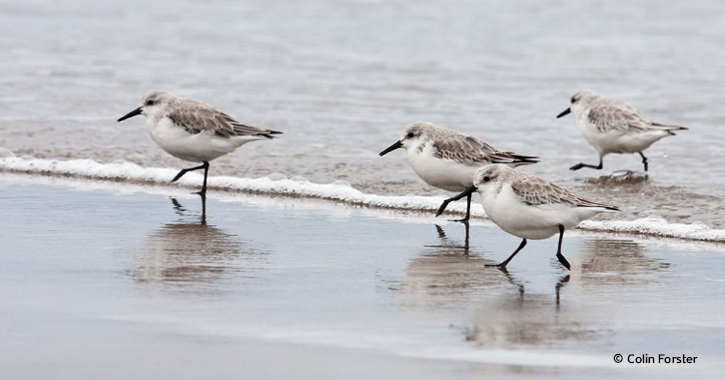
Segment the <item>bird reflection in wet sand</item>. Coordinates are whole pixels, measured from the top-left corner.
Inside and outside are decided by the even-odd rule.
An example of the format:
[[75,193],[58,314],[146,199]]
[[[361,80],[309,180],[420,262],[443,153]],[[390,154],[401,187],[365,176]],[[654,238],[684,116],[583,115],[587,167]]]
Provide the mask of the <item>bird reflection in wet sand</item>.
[[581,279],[580,283],[584,287],[596,287],[616,285],[639,285],[657,280],[652,274],[660,273],[669,267],[669,263],[646,256],[642,245],[632,240],[626,239],[591,238],[583,241],[581,250],[583,254],[580,259],[582,263]]
[[437,238],[440,243],[425,245],[420,254],[411,259],[405,271],[405,276],[400,282],[398,290],[404,297],[403,302],[409,306],[466,303],[490,287],[508,286],[506,277],[501,275],[498,270],[493,270],[484,266],[491,261],[484,260],[476,249],[470,247],[469,242],[468,226],[466,223],[466,233],[463,241],[449,237],[441,226],[436,225]]
[[604,175],[594,178],[585,179],[583,182],[604,187],[611,187],[609,188],[625,185],[639,185],[643,184],[648,186],[652,186],[648,182],[649,178],[648,174],[629,170],[618,170],[608,175]]
[[[235,236],[207,223],[203,206],[201,218],[197,221],[165,224],[148,236],[138,268],[134,274],[135,280],[140,283],[159,285],[163,288],[168,286],[191,287],[195,290],[209,291],[222,290],[224,280],[234,281],[243,278],[249,278],[253,272],[257,271],[264,265],[265,255],[261,252],[250,247]],[[177,213],[186,218],[187,211],[177,200],[172,198],[172,202]]]
[[514,348],[518,346],[533,346],[546,345],[569,340],[586,340],[595,338],[597,334],[593,326],[587,327],[587,310],[579,308],[560,308],[549,295],[541,294],[526,294],[519,297],[512,297],[504,295],[496,299],[484,301],[472,326],[464,331],[466,341],[474,342],[481,347],[492,348]]
[[[505,268],[491,267],[492,260],[483,259],[480,252],[470,246],[469,239],[469,227],[466,223],[466,231],[463,241],[449,237],[441,226],[436,225],[437,237],[440,243],[425,245],[420,255],[411,259],[405,271],[406,275],[400,282],[398,290],[404,297],[403,302],[408,306],[439,305],[453,305],[459,303],[469,303],[473,300],[490,295],[492,291],[503,291],[508,293],[513,290],[522,297],[525,291],[524,284],[516,279]],[[566,274],[557,285],[557,292],[569,278]]]
[[[200,225],[206,225],[206,194],[198,194],[201,199],[201,207],[202,209],[200,219]],[[177,214],[181,216],[185,216],[186,210],[175,198],[171,197],[172,204]]]
[[449,243],[449,240],[445,232],[441,226],[436,224],[435,226],[438,234],[438,236],[441,241],[441,245],[427,245],[424,247],[434,248],[449,249],[453,250],[457,249],[461,249],[462,254],[467,255],[470,247],[469,243],[470,241],[470,227],[468,223],[464,223],[465,227],[465,237],[463,245],[457,245]]
[[[482,347],[494,347],[513,348],[523,346],[549,345],[572,340],[586,340],[595,339],[601,336],[601,329],[596,327],[601,321],[601,314],[607,310],[607,306],[595,307],[601,300],[601,290],[614,298],[630,290],[625,288],[644,285],[657,280],[670,265],[665,262],[645,256],[643,245],[628,239],[596,238],[584,239],[581,250],[581,270],[561,278],[555,286],[555,297],[543,294],[531,294],[520,292],[518,297],[513,297],[509,294],[502,294],[493,300],[484,300],[472,325],[464,331],[466,340],[475,342]],[[589,296],[588,307],[568,307],[566,293],[570,291],[580,291]],[[509,280],[514,284],[519,282],[510,275]]]
[[510,348],[519,346],[549,344],[560,341],[593,339],[596,335],[593,329],[586,327],[584,315],[586,311],[579,315],[577,308],[561,308],[560,291],[571,281],[571,275],[567,274],[561,277],[553,287],[554,298],[549,294],[526,293],[524,284],[504,268],[499,268],[500,272],[504,274],[508,281],[518,289],[518,296],[513,296],[508,292],[502,293],[495,297],[482,300],[472,326],[463,330],[466,340],[473,342],[482,347],[495,348]]
[[[518,291],[519,297],[523,298],[525,294],[525,288],[524,283],[515,278],[513,275],[511,275],[506,267],[493,267],[499,270],[508,279],[509,283],[513,285]],[[557,308],[560,304],[560,292],[563,287],[569,282],[571,278],[571,274],[566,274],[559,279],[555,286],[556,304]]]

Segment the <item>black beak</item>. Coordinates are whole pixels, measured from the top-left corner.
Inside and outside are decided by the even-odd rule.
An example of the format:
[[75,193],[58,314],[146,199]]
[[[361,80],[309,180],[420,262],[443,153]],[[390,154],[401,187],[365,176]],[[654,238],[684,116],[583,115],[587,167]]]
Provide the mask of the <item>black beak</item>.
[[568,108],[567,109],[560,113],[557,117],[558,118],[560,118],[570,113],[572,109]]
[[121,122],[127,119],[141,114],[142,113],[141,109],[143,108],[139,107],[138,108],[130,112],[117,120],[119,122]]
[[392,151],[402,147],[402,143],[401,141],[397,141],[389,147],[383,151],[378,154],[381,156],[383,156],[388,153]]
[[447,206],[450,202],[455,201],[468,196],[477,190],[476,186],[472,185],[468,186],[463,192],[451,198],[445,200],[441,205],[438,210],[436,214],[436,217],[442,214],[445,210]]

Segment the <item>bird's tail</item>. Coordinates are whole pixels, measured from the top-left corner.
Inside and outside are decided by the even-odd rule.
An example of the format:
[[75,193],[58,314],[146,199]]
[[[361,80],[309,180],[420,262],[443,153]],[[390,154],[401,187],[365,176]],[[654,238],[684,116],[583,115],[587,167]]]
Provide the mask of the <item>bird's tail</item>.
[[536,156],[527,156],[514,154],[513,152],[504,152],[507,157],[499,162],[494,162],[496,163],[511,164],[516,166],[525,165],[535,164],[540,162],[540,158]]
[[578,207],[583,207],[598,208],[603,210],[601,211],[610,212],[617,212],[621,211],[617,206],[607,205],[590,201],[585,200],[583,199],[579,199],[579,202],[575,205]]
[[258,135],[263,136],[269,139],[272,139],[276,137],[272,135],[281,134],[283,134],[283,132],[271,130],[267,130],[263,133],[258,133]]
[[671,135],[675,135],[676,134],[672,131],[683,130],[688,130],[688,128],[682,126],[676,125],[666,125],[658,123],[653,122],[651,126],[657,129],[665,130],[665,131]]

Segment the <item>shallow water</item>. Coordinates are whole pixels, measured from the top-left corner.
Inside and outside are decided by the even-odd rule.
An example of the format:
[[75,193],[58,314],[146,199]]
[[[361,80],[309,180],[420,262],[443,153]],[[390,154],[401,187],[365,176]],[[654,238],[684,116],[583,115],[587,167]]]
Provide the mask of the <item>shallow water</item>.
[[[0,207],[8,217],[0,219],[0,237],[4,245],[0,261],[0,327],[0,374],[4,379],[57,378],[197,378],[201,375],[214,378],[340,378],[398,377],[403,378],[479,378],[483,373],[503,378],[579,378],[584,371],[593,378],[632,377],[681,378],[685,376],[706,377],[722,373],[724,352],[721,340],[725,327],[722,287],[725,255],[722,245],[620,235],[569,232],[563,248],[573,271],[563,270],[554,257],[557,239],[532,242],[509,264],[508,272],[483,266],[504,259],[519,242],[489,223],[473,222],[467,232],[463,225],[434,220],[423,214],[362,208],[313,200],[244,195],[209,196],[204,213],[199,197],[179,191],[40,177],[3,175],[0,179]],[[613,363],[614,354],[656,357],[660,354],[698,356],[695,364],[681,365]]]
[[[416,121],[429,121],[476,135],[500,149],[542,157],[542,163],[522,169],[565,186],[584,196],[619,206],[625,211],[616,218],[629,221],[658,215],[671,223],[702,223],[721,230],[725,177],[722,151],[714,142],[723,140],[723,74],[725,24],[720,20],[725,8],[723,1],[675,2],[639,1],[620,4],[595,1],[457,2],[454,6],[434,1],[281,1],[147,2],[109,1],[98,3],[38,0],[0,3],[0,83],[0,148],[23,159],[89,159],[99,163],[130,162],[145,167],[182,168],[190,165],[167,155],[153,144],[140,117],[119,125],[115,120],[137,106],[143,92],[160,88],[213,104],[245,123],[286,132],[279,140],[253,143],[212,163],[211,175],[259,178],[271,175],[302,178],[321,185],[343,180],[367,195],[451,195],[422,183],[410,169],[401,150],[380,158],[376,154],[398,139],[403,126]],[[655,121],[684,125],[691,129],[662,140],[649,149],[650,174],[644,179],[639,156],[606,156],[604,170],[569,172],[568,167],[577,162],[596,162],[596,153],[576,131],[573,117],[555,119],[574,91],[585,87],[632,103]],[[635,181],[618,181],[623,176],[634,176]]]

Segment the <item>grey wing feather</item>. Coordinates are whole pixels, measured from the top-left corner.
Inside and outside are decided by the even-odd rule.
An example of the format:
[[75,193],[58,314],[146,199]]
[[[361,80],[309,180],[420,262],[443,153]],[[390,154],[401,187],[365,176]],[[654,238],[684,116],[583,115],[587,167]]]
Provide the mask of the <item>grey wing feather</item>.
[[614,130],[623,131],[641,132],[647,129],[653,123],[641,114],[633,107],[624,103],[615,103],[602,105],[592,108],[589,113],[589,122],[596,126],[597,130],[604,133]]
[[494,147],[473,136],[467,135],[462,135],[435,142],[436,156],[443,159],[449,159],[468,164],[475,164],[479,163],[483,164],[498,163],[506,164],[515,163],[524,164],[538,162],[538,157],[517,155],[511,152],[504,152],[496,150]]
[[514,182],[511,186],[515,194],[519,196],[522,201],[530,205],[557,204],[564,204],[577,207],[596,207],[616,211],[620,211],[617,207],[587,200],[579,197],[569,191],[554,184],[537,177],[527,175],[525,178]]
[[612,103],[600,105],[591,109],[589,113],[589,122],[596,126],[599,131],[605,133],[613,130],[635,132],[644,132],[650,130],[683,130],[687,128],[675,125],[665,125],[653,122],[630,105],[623,102],[612,102]]
[[539,178],[531,176],[527,177],[511,184],[513,191],[520,197],[522,201],[530,205],[555,204],[560,204],[577,205],[578,198],[572,193],[558,186]]
[[615,206],[607,205],[596,202],[591,201],[577,197],[577,201],[576,206],[579,207],[599,207],[615,211],[620,211],[620,209],[619,208]]
[[242,124],[233,119],[232,117],[206,104],[194,102],[181,107],[175,108],[168,116],[174,123],[183,128],[191,134],[197,134],[206,131],[212,131],[219,136],[226,137],[250,135],[262,135],[271,138],[270,134],[275,134],[280,132],[262,129]]

